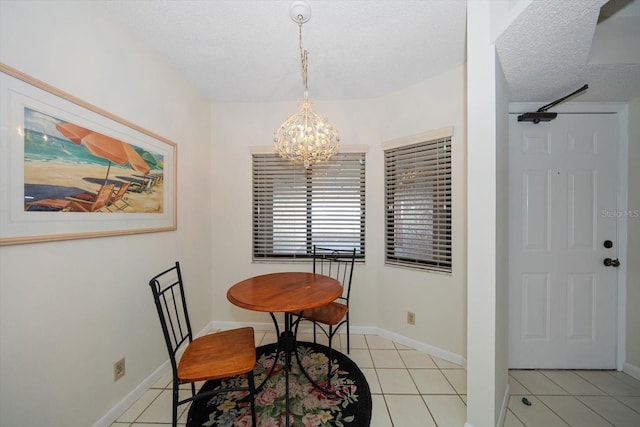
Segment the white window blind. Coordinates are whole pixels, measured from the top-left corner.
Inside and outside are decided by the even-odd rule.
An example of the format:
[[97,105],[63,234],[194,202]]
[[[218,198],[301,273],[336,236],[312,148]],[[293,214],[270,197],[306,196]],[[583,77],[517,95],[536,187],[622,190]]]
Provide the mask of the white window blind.
[[363,259],[365,251],[364,239],[365,221],[365,153],[337,153],[329,161],[316,164],[307,169],[302,165],[285,160],[275,154],[253,154],[253,260],[312,257],[313,245],[340,249],[356,249],[356,256]]
[[451,211],[451,136],[391,148],[384,151],[385,157],[386,244],[386,263],[409,266],[428,270],[448,272],[452,272]]

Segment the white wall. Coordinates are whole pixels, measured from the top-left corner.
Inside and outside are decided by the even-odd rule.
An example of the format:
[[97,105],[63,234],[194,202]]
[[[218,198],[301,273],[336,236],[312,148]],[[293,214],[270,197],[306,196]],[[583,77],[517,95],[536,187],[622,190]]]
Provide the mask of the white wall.
[[627,368],[633,369],[633,374],[636,378],[640,378],[640,335],[637,330],[640,323],[640,272],[640,231],[640,185],[640,159],[640,98],[636,98],[629,103],[629,158],[628,169],[628,209],[631,214],[628,218],[627,225],[627,303],[626,308],[627,312],[626,331],[626,358]]
[[[0,426],[91,426],[168,359],[148,284],[149,276],[177,260],[182,260],[196,332],[211,321],[212,276],[210,267],[212,210],[208,202],[212,189],[209,138],[209,103],[162,60],[102,14],[95,11],[90,2],[1,2],[0,7],[0,61],[140,126],[178,143],[178,231],[0,247]],[[115,384],[112,379],[113,362],[126,356],[126,376]]]
[[496,224],[496,257],[495,261],[496,275],[496,315],[495,334],[496,338],[495,359],[495,396],[496,414],[498,414],[498,424],[504,421],[508,399],[508,364],[509,278],[509,180],[509,164],[508,103],[509,99],[508,86],[498,57],[496,56],[495,74],[496,84]]
[[[366,263],[356,265],[352,294],[352,325],[378,327],[463,357],[465,353],[465,266],[464,229],[465,225],[464,114],[464,69],[459,67],[405,90],[376,99],[347,101],[317,101],[314,110],[331,121],[340,132],[341,143],[346,145],[363,144],[368,146],[366,173]],[[453,147],[454,204],[453,208],[454,274],[450,276],[384,266],[384,204],[383,155],[381,143],[387,140],[444,127],[454,126]],[[257,104],[222,104],[212,106],[213,172],[214,187],[213,208],[213,259],[216,284],[214,291],[214,315],[216,319],[238,322],[270,322],[268,315],[250,312],[232,307],[226,300],[226,290],[235,282],[256,274],[281,270],[310,270],[310,264],[251,263],[251,146],[272,146],[272,134],[280,122],[299,107],[294,102]],[[405,325],[407,310],[416,312],[416,326]]]
[[504,180],[506,161],[503,147],[507,139],[504,128],[506,109],[506,87],[491,35],[491,4],[487,1],[468,2],[467,9],[467,87],[468,176],[467,180],[468,204],[468,269],[467,296],[468,304],[467,417],[465,427],[495,426],[500,418],[500,411],[506,388],[506,351],[505,320],[508,299],[501,293],[506,286],[505,277],[505,265],[497,261],[504,252],[506,243],[504,224],[496,222],[505,215],[506,191]]
[[[452,140],[452,186],[453,190],[452,211],[453,272],[449,275],[423,272],[416,270],[384,265],[384,241],[382,215],[379,223],[372,224],[376,232],[372,240],[368,239],[369,252],[373,252],[377,272],[380,304],[377,315],[378,326],[410,338],[466,357],[466,242],[466,151],[464,106],[465,88],[465,68],[458,67],[419,85],[380,99],[380,111],[376,120],[380,125],[381,141],[451,125],[454,129]],[[381,156],[373,173],[380,175],[380,184],[368,195],[381,215],[384,211],[383,186],[383,160]],[[416,312],[416,326],[406,324],[406,311]],[[371,150],[382,156],[378,143]]]

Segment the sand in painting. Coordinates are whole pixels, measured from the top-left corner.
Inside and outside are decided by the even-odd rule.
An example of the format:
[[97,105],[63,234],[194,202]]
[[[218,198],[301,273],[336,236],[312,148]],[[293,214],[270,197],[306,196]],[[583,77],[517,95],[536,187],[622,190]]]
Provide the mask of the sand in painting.
[[[25,194],[27,198],[32,188],[38,191],[36,199],[52,197],[53,198],[62,198],[66,195],[72,195],[76,190],[89,192],[95,194],[104,182],[107,171],[107,166],[103,165],[83,163],[72,163],[56,160],[41,161],[37,160],[30,160],[24,162]],[[163,186],[161,181],[148,192],[127,192],[125,199],[129,206],[122,212],[129,213],[157,213],[162,212],[163,196]],[[124,182],[143,182],[142,174],[127,168],[111,165],[108,178],[109,182],[116,184],[116,190]]]

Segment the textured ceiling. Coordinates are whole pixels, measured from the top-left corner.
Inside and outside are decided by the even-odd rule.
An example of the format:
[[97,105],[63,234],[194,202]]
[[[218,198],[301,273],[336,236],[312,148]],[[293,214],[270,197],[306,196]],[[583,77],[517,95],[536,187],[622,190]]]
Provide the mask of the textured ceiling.
[[[576,97],[575,101],[624,101],[640,96],[640,34],[640,0],[615,0],[606,5],[598,25],[600,10],[607,0],[539,0],[533,2],[496,41],[496,47],[510,88],[512,101],[546,101],[558,99],[588,84],[590,89]],[[592,58],[603,58],[599,63],[593,63]]]
[[[94,4],[111,15],[132,33],[156,49],[214,103],[239,102],[269,102],[301,99],[302,91],[298,44],[298,27],[289,17],[290,0],[131,1],[123,0],[96,0]],[[303,26],[303,45],[309,52],[309,90],[312,99],[352,99],[377,97],[408,87],[465,62],[466,0],[307,0],[311,7],[311,20]],[[626,60],[624,54],[610,55],[610,41],[624,36],[630,40],[630,46],[640,46],[640,34],[633,28],[640,28],[639,0],[612,0],[607,19],[600,20],[611,23],[598,45],[603,53],[595,55],[591,52],[600,10],[606,0],[534,0],[495,43],[514,101],[552,101],[588,83],[590,87],[578,100],[622,101],[640,96],[640,59]],[[631,36],[618,34],[621,27],[630,28]],[[618,14],[625,14],[626,25],[618,25]]]

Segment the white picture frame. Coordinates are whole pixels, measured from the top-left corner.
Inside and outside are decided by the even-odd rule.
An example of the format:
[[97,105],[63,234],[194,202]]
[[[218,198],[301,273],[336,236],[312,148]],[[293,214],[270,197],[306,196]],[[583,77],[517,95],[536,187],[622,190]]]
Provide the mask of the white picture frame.
[[[129,122],[6,65],[0,64],[0,245],[5,245],[177,230],[177,144]],[[126,159],[123,163],[122,151],[107,151],[106,146],[125,149]]]

